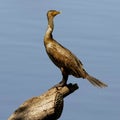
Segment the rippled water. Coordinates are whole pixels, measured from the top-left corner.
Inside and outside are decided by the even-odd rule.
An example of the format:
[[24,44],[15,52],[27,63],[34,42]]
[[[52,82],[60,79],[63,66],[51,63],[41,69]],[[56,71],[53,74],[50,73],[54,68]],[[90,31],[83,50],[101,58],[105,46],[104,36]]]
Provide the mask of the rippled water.
[[80,58],[88,72],[93,75],[103,80],[110,87],[103,89],[99,89],[92,86],[87,80],[77,79],[73,77],[69,77],[69,82],[77,82],[80,87],[77,91],[65,99],[65,104],[64,108],[63,113],[60,119],[71,120],[75,119],[92,120],[102,120],[119,120],[120,118],[120,93],[119,95],[120,87],[120,82],[119,80],[120,76],[119,72],[120,64],[120,19],[120,0],[100,0],[102,1],[94,0],[78,0],[74,1],[72,0],[66,1],[62,0],[58,1],[46,0],[5,0],[1,0],[0,3],[0,48],[0,120],[6,120],[19,105],[29,98],[36,96],[42,93],[48,89],[52,86],[60,81],[61,77],[60,71],[53,65],[46,55],[43,43],[43,37],[47,26],[46,13],[49,9],[54,9],[61,10],[63,14],[61,14],[55,18],[55,23],[54,38],[73,52]]

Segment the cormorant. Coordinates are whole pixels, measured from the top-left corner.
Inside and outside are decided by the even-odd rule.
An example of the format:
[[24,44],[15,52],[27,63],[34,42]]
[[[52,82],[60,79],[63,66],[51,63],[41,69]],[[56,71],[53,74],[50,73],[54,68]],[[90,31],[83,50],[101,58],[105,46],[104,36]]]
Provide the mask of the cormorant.
[[63,86],[67,84],[68,77],[69,75],[73,75],[74,77],[86,79],[95,86],[100,87],[107,87],[107,85],[94,77],[88,74],[84,68],[83,69],[83,65],[82,63],[71,51],[64,47],[59,43],[55,40],[54,39],[52,33],[54,28],[54,24],[53,20],[56,15],[60,14],[60,12],[55,10],[49,10],[47,13],[48,25],[47,30],[44,37],[44,45],[47,53],[49,57],[52,61],[61,71],[63,77],[61,82],[57,85],[59,86]]

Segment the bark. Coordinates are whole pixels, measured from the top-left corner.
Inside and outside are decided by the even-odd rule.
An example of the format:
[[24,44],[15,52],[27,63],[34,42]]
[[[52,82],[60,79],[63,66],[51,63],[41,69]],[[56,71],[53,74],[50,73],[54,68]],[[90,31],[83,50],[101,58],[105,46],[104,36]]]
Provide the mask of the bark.
[[26,101],[21,105],[20,106],[8,119],[9,120],[56,120],[61,116],[64,104],[64,98],[75,91],[75,90],[79,89],[78,88],[77,84],[69,84],[69,85],[62,87],[53,87],[43,94],[39,96],[31,98]]

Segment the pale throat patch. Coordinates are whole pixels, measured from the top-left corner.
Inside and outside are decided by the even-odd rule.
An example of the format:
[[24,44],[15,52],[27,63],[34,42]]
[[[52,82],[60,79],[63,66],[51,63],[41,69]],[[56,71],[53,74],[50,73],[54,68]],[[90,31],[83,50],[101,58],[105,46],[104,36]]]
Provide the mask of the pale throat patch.
[[50,34],[52,32],[52,28],[50,26],[49,24],[46,32],[46,34]]
[[52,29],[49,24],[46,32],[45,37],[45,38],[49,38],[51,31],[52,33]]
[[52,43],[48,43],[47,46],[47,48],[52,48]]

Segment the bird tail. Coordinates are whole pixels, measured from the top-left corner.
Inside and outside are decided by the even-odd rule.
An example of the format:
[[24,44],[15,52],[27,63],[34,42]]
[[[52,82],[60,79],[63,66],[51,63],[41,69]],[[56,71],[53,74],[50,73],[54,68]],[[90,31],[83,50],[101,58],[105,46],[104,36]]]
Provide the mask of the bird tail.
[[86,79],[92,84],[97,87],[104,88],[102,87],[107,87],[107,85],[99,80],[93,77],[94,76],[87,75]]

